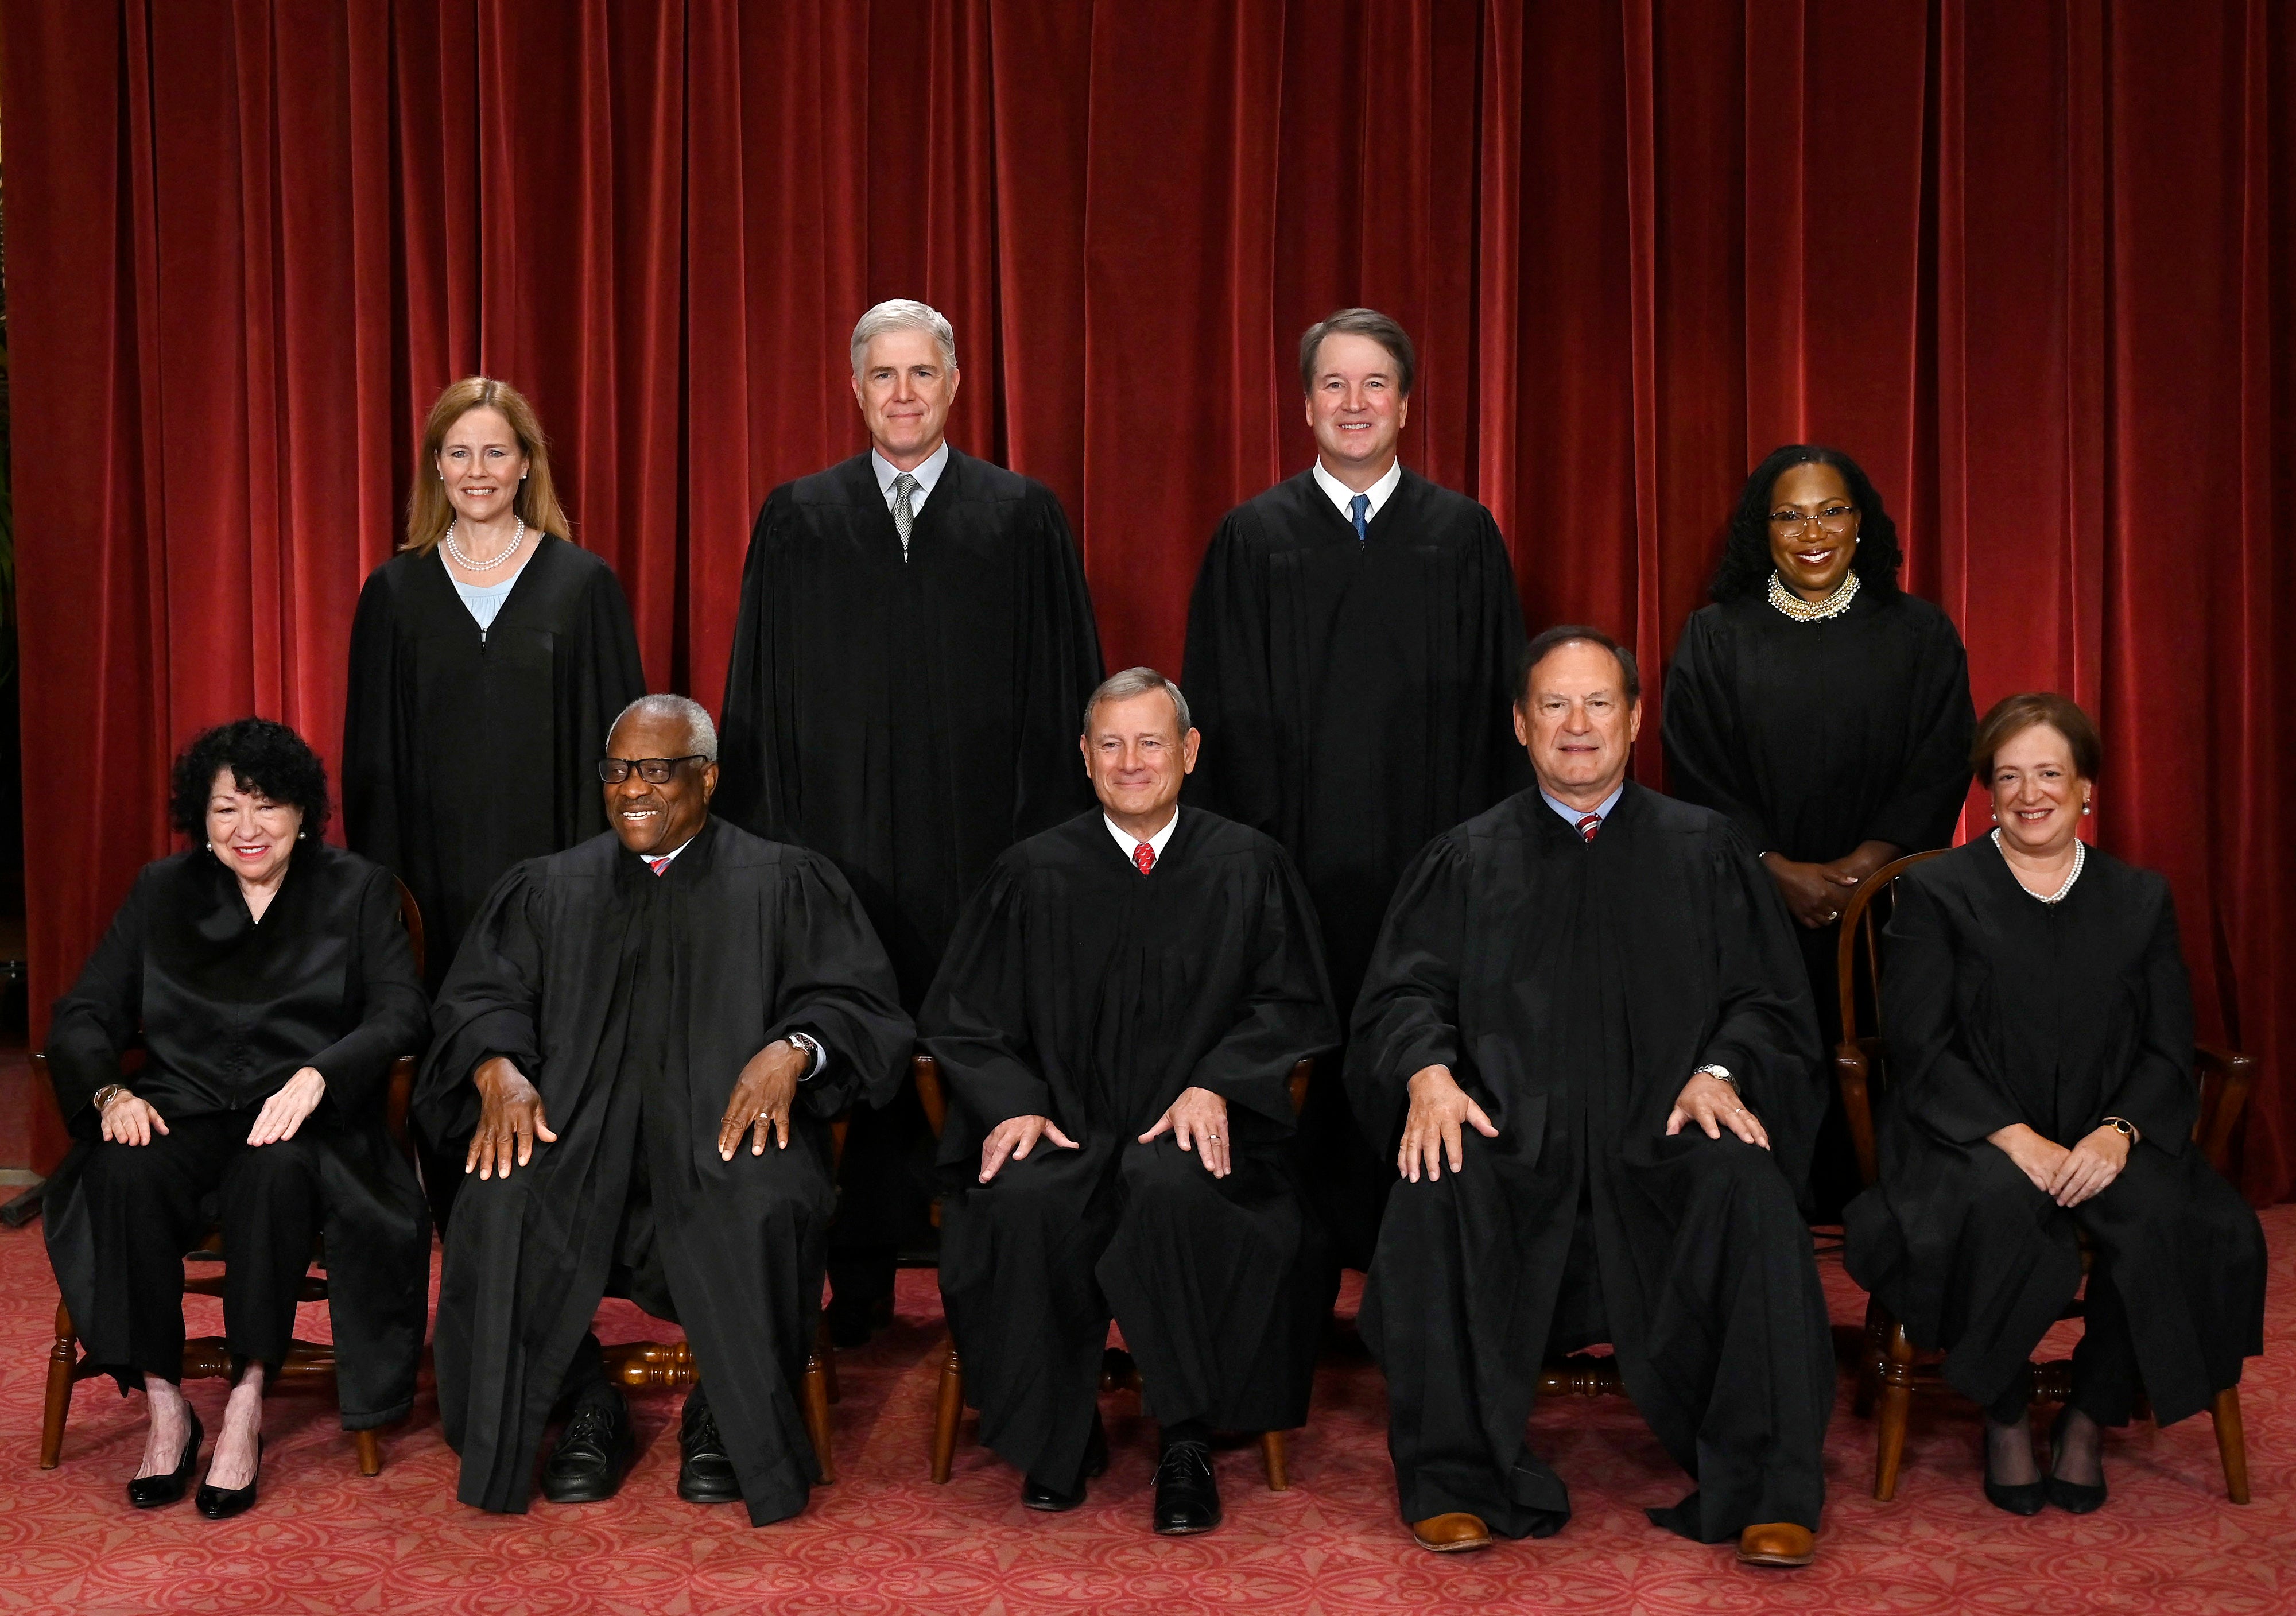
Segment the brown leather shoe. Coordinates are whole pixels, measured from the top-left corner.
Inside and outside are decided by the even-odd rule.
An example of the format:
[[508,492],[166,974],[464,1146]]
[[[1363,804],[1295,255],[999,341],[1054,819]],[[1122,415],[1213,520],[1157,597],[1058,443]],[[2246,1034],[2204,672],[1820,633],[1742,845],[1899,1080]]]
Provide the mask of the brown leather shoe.
[[1784,1568],[1805,1567],[1814,1561],[1816,1546],[1814,1534],[1808,1529],[1789,1522],[1751,1525],[1741,1532],[1736,1556],[1741,1564]]
[[1485,1522],[1479,1517],[1469,1513],[1456,1512],[1439,1514],[1414,1523],[1412,1529],[1414,1538],[1423,1547],[1436,1553],[1454,1553],[1489,1547],[1492,1539]]

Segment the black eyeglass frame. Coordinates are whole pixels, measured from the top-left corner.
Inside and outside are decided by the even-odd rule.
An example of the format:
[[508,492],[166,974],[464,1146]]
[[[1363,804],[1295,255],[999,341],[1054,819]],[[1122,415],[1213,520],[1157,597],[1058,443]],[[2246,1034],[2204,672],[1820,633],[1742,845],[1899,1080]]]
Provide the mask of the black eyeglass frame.
[[609,757],[599,759],[597,765],[598,778],[604,784],[619,784],[626,782],[634,770],[645,783],[657,784],[668,783],[679,764],[690,762],[710,762],[705,754],[689,754],[678,758],[629,759]]

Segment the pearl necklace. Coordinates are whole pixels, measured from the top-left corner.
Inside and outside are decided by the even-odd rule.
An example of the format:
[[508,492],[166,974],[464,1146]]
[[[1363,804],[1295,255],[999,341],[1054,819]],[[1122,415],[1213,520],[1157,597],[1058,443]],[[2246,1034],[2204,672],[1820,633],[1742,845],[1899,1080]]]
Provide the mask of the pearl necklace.
[[1834,618],[1847,611],[1859,589],[1859,580],[1854,570],[1846,573],[1841,583],[1824,600],[1812,603],[1788,590],[1774,570],[1767,586],[1768,603],[1782,614],[1799,622],[1815,622]]
[[476,572],[487,572],[501,566],[518,553],[522,545],[526,527],[522,516],[519,519],[512,544],[496,558],[482,563],[472,560],[455,541],[458,522],[451,522],[441,541],[455,561],[465,570]]
[[[2071,867],[2062,884],[2052,894],[2045,896],[2024,889],[2035,900],[2048,906],[2056,906],[2067,896],[2081,875],[2085,862],[2085,843],[2076,837],[2075,854]],[[2001,830],[1997,827],[1991,833],[1991,838],[1997,849],[2001,844]]]

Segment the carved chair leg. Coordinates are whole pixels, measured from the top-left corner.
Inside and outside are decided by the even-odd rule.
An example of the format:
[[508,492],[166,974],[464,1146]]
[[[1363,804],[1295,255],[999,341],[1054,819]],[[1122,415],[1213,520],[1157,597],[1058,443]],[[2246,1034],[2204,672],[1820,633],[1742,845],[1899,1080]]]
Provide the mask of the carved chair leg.
[[1272,1491],[1289,1490],[1285,1436],[1283,1431],[1270,1430],[1260,1434],[1260,1448],[1267,1487]]
[[939,1375],[931,1456],[931,1480],[936,1483],[947,1483],[950,1478],[955,1447],[964,1405],[964,1369],[953,1339],[949,1341]]
[[358,1431],[355,1434],[360,1474],[370,1478],[378,1475],[382,1466],[382,1451],[379,1431],[371,1428]]
[[2218,1392],[2210,1407],[2230,1503],[2247,1505],[2251,1499],[2243,1417],[2236,1385]]
[[833,1405],[841,1401],[841,1391],[839,1380],[834,1346],[824,1315],[818,1315],[813,1358],[820,1365],[825,1381],[827,1402]]
[[1874,1497],[1882,1502],[1892,1501],[1901,1465],[1910,1412],[1915,1350],[1902,1324],[1891,1320],[1885,1336],[1884,1356],[1875,1366],[1880,1384]]
[[817,1349],[808,1357],[801,1388],[803,1414],[824,1485],[833,1483],[838,1480],[833,1459],[827,1378],[823,1354]]
[[38,1468],[55,1468],[60,1461],[61,1446],[72,1396],[78,1357],[76,1331],[67,1306],[60,1300],[55,1315],[55,1335],[49,1355]]

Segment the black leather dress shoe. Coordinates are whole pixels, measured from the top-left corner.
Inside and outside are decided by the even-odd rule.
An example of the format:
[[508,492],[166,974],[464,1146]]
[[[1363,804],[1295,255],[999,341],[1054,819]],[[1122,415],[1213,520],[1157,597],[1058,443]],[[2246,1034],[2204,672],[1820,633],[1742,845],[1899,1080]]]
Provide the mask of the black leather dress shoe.
[[204,1432],[196,1413],[190,1415],[190,1431],[176,1469],[171,1472],[134,1479],[127,1483],[127,1498],[135,1508],[148,1509],[170,1505],[181,1499],[188,1486]]
[[2100,1481],[2094,1484],[2083,1484],[2062,1479],[2055,1473],[2054,1465],[2062,1444],[2062,1432],[2073,1409],[2068,1405],[2053,1423],[2050,1433],[2051,1469],[2043,1484],[2048,1504],[2069,1513],[2084,1514],[2095,1512],[2107,1501],[2108,1489],[2103,1480],[2100,1461]]
[[[2029,1517],[2038,1513],[2044,1505],[2046,1483],[2042,1479],[2026,1483],[2007,1483],[1997,1481],[1993,1475],[1990,1442],[1988,1439],[1985,1443],[1983,1493],[1988,1501],[1996,1507],[2016,1515]],[[2023,1423],[2020,1421],[2020,1435],[2023,1434]]]
[[197,1490],[194,1505],[201,1515],[211,1520],[225,1520],[243,1513],[253,1506],[258,1498],[263,1439],[258,1436],[256,1472],[243,1487],[228,1489],[219,1489],[202,1483]]
[[[1021,1499],[1025,1507],[1045,1513],[1061,1513],[1076,1508],[1086,1500],[1086,1489],[1080,1482],[1073,1494],[1063,1493],[1043,1484],[1032,1477],[1024,1477]],[[1087,1441],[1082,1474],[1087,1480],[1103,1475],[1108,1469],[1109,1453],[1104,1427],[1096,1412]]]
[[634,1454],[635,1442],[624,1399],[618,1393],[606,1397],[594,1397],[579,1403],[566,1422],[556,1445],[543,1470],[540,1488],[546,1501],[562,1504],[605,1501],[615,1495]]
[[1222,1512],[1207,1444],[1183,1440],[1166,1446],[1155,1476],[1153,1530],[1160,1535],[1191,1535],[1212,1530],[1221,1523]]
[[741,1487],[721,1432],[699,1386],[687,1399],[680,1434],[681,1460],[676,1489],[679,1498],[700,1505],[739,1502],[742,1497]]

